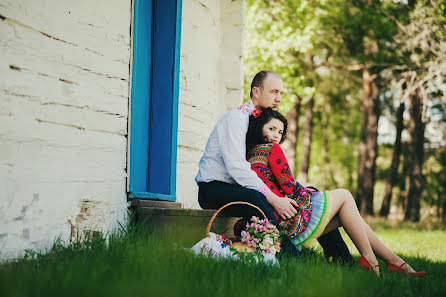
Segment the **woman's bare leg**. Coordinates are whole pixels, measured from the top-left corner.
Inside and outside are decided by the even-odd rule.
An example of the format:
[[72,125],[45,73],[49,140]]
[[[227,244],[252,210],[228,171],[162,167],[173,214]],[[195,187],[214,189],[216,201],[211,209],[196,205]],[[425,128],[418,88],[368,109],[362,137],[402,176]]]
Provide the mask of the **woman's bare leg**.
[[[383,243],[381,241],[373,231],[363,219],[364,226],[367,233],[367,236],[374,252],[379,258],[383,260],[387,263],[390,263],[399,266],[406,262],[393,252]],[[416,272],[408,264],[402,267],[402,268],[410,272]]]
[[[363,219],[360,215],[355,202],[350,192],[344,189],[331,190],[329,194],[331,201],[330,222],[324,232],[328,232],[341,225],[345,230],[361,254],[373,267],[378,264],[369,241]],[[379,275],[379,268],[373,270]]]
[[[381,241],[360,215],[355,203],[356,210],[359,216],[367,236],[368,241],[371,247],[374,254],[386,262],[399,266],[404,263],[404,260],[394,253],[386,246]],[[354,241],[345,227],[340,220],[339,214],[335,213],[331,220],[324,231],[324,233],[328,232],[338,227],[343,226],[346,231],[352,239],[355,244],[362,255],[363,255],[361,251]],[[338,195],[350,196],[352,200],[353,198],[350,193],[346,190],[340,189],[330,191],[332,199],[332,204],[340,198],[332,198],[340,196]],[[405,265],[403,268],[410,272],[415,272],[409,265]],[[332,194],[336,191],[335,195]],[[333,207],[331,211],[334,211]]]

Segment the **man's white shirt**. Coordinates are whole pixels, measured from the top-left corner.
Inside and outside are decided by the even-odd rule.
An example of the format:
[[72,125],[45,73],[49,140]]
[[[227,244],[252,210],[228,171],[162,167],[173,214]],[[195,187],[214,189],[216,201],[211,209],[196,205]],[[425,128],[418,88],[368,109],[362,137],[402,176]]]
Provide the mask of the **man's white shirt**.
[[257,190],[266,196],[270,190],[251,168],[251,164],[246,159],[246,135],[249,123],[249,116],[255,108],[253,103],[250,99],[247,103],[226,113],[217,123],[212,132],[207,143],[204,153],[199,163],[199,170],[195,179],[197,183],[202,182],[219,181],[232,184],[236,183],[246,188]]

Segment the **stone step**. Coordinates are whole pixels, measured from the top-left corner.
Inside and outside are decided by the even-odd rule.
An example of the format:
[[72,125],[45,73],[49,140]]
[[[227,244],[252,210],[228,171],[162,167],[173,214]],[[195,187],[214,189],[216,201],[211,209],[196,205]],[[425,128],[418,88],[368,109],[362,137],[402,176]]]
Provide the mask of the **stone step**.
[[132,207],[151,207],[156,208],[177,209],[181,209],[182,205],[178,202],[168,201],[155,200],[143,199],[132,199],[131,202]]
[[[137,220],[146,224],[150,224],[151,227],[162,232],[174,232],[187,234],[187,236],[198,240],[204,237],[207,226],[215,210],[188,209],[178,208],[154,207],[154,205],[164,205],[162,204],[153,204],[149,207],[141,205],[148,205],[148,203],[132,201],[132,205],[135,211]],[[235,223],[239,218],[229,216],[219,213],[213,222],[211,228],[211,232],[219,233],[220,234],[224,233],[229,236],[233,236],[233,227]]]
[[[169,208],[151,207],[137,207],[137,214],[143,214],[147,216],[151,216],[155,215],[160,216],[184,216],[203,217],[207,217],[210,219],[215,212],[215,210],[188,209],[173,209]],[[217,216],[225,217],[224,213]]]

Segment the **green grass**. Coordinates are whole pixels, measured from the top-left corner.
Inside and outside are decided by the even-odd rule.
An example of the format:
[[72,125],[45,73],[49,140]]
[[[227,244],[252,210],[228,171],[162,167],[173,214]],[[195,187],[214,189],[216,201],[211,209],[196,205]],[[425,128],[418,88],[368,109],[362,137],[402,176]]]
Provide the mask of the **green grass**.
[[[131,227],[126,230],[110,236],[108,242],[102,237],[88,239],[82,242],[72,242],[68,247],[56,242],[51,251],[44,253],[28,252],[27,257],[6,263],[0,266],[0,286],[2,296],[259,296],[414,296],[445,296],[446,288],[446,230],[381,229],[377,232],[380,237],[416,268],[428,271],[427,277],[419,279],[383,272],[381,278],[377,278],[370,272],[363,271],[356,267],[327,262],[319,251],[307,251],[303,260],[281,259],[279,267],[235,261],[221,260],[217,261],[206,257],[195,257],[183,248],[190,247],[197,241],[180,230],[165,232],[154,232],[149,229],[138,227]],[[351,252],[355,250],[351,245]]]
[[[406,257],[425,259],[431,262],[441,262],[446,263],[446,233],[444,225],[437,224],[433,224],[429,222],[416,223],[395,221],[373,218],[369,218],[367,221],[369,225],[378,235],[382,242],[398,255]],[[341,228],[341,233],[346,242],[349,247],[350,251],[359,256],[357,251],[352,242]]]

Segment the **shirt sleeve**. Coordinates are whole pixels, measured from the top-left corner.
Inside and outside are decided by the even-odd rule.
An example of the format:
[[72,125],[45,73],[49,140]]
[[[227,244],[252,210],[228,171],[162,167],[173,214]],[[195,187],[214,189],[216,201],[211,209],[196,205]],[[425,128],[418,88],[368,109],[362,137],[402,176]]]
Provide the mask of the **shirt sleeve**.
[[268,159],[270,167],[273,174],[279,183],[281,187],[285,194],[290,195],[296,193],[300,193],[304,187],[297,182],[294,178],[286,158],[279,144],[274,144],[271,149],[270,154]]
[[246,123],[246,119],[243,115],[231,114],[222,119],[222,122],[217,127],[218,136],[222,155],[227,170],[230,176],[241,186],[259,191],[266,196],[270,191],[270,190],[251,168],[251,164],[246,159],[246,134],[247,130]]

